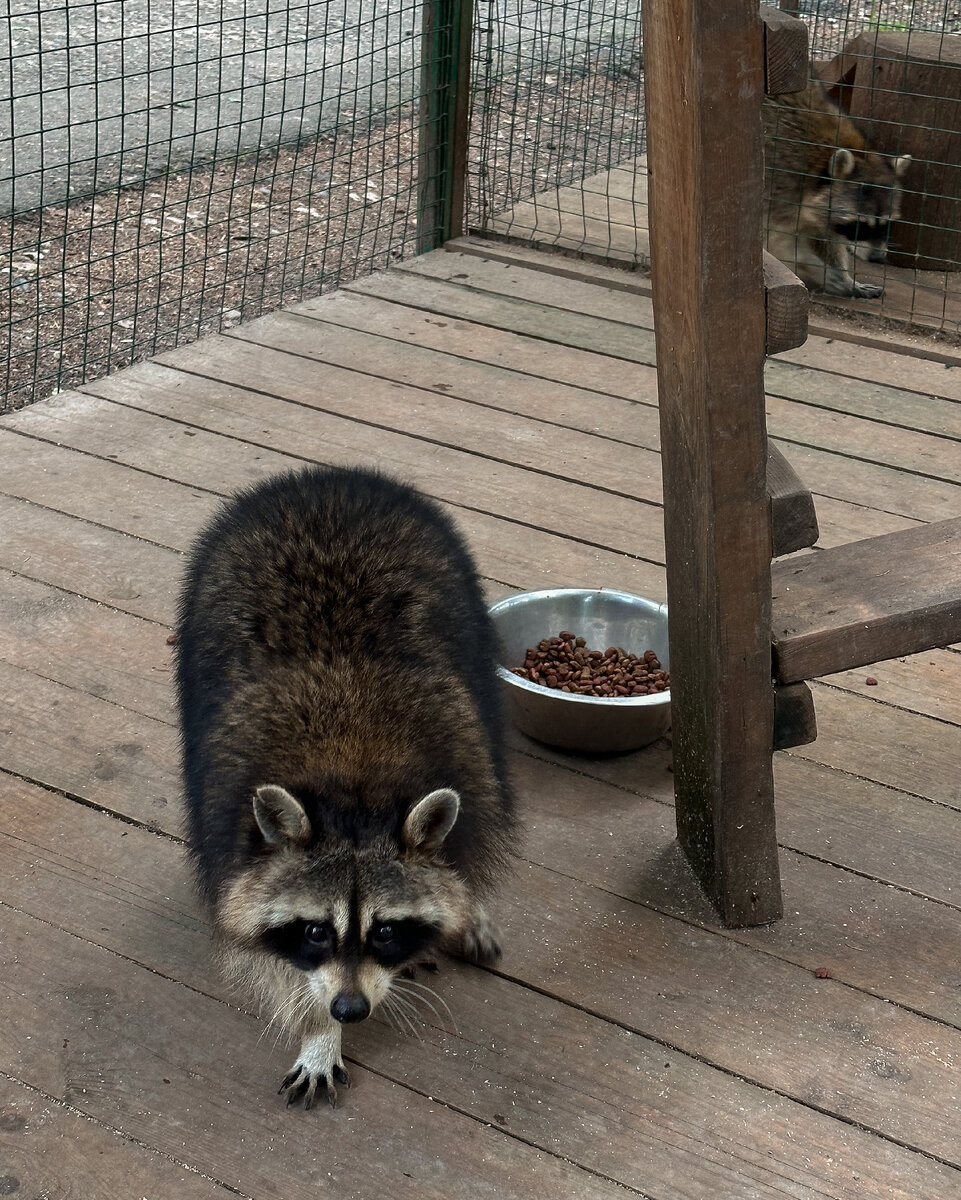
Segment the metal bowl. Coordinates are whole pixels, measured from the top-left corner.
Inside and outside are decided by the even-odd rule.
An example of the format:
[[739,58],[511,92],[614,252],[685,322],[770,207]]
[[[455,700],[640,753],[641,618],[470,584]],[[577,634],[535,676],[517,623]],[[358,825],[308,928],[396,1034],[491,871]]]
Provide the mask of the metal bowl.
[[669,670],[667,606],[633,594],[610,589],[556,589],[516,594],[494,603],[489,610],[501,643],[501,664],[498,669],[509,718],[530,738],[565,749],[588,752],[626,751],[645,746],[664,734],[670,726],[670,692],[634,697],[595,697],[561,692],[520,678],[507,668],[523,665],[527,649],[565,629],[585,638],[589,648],[602,650],[612,645],[639,655],[650,649],[656,653],[664,669]]

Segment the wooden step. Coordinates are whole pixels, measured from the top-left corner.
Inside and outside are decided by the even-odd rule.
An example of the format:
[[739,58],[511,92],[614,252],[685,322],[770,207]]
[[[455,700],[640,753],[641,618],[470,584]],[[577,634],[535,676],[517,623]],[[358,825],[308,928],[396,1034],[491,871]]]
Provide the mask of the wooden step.
[[961,518],[954,518],[820,551],[772,566],[773,672],[778,683],[797,682],[961,641]]
[[767,466],[767,485],[770,509],[772,544],[770,557],[775,558],[815,545],[820,535],[813,497],[779,449],[769,440]]

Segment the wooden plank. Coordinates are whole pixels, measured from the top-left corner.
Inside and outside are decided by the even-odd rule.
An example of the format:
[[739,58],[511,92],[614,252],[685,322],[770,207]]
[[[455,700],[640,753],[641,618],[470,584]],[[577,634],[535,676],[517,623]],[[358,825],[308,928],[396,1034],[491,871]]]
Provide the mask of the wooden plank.
[[[184,374],[175,401],[181,414],[188,403],[208,411],[194,428],[97,397],[58,397],[13,414],[7,425],[9,438],[15,429],[91,452],[115,454],[117,461],[153,472],[177,462],[180,481],[227,494],[271,473],[311,461],[347,461],[387,470],[406,478],[440,500],[485,510],[510,521],[520,513],[541,512],[542,478],[537,472],[489,457],[481,457],[437,441],[414,438],[374,425],[279,401],[271,407],[267,396]],[[660,512],[651,504],[609,491],[605,495],[603,516],[597,512],[593,488],[559,475],[551,482],[552,512],[543,516],[545,532],[562,531],[567,537],[586,544],[661,560]],[[108,381],[111,394],[136,397],[140,367]],[[216,415],[224,434],[211,433],[202,425],[213,423]],[[285,452],[270,448],[281,429]],[[271,410],[272,429],[257,415]],[[579,476],[576,458],[569,466],[572,478]],[[232,439],[238,431],[249,440],[247,445]],[[229,402],[221,407],[217,400],[226,395]]]
[[[512,266],[529,268],[531,272],[541,276],[547,275],[601,285],[607,290],[636,292],[649,297],[651,291],[649,275],[643,270],[633,271],[583,259],[572,258],[554,254],[548,255],[521,245],[515,245],[482,236],[468,234],[444,244],[443,251],[458,255],[467,255]],[[646,202],[647,190],[646,157],[642,168],[638,166],[625,172],[629,179],[629,197],[642,193]],[[610,172],[611,183],[621,173],[618,167]]]
[[[274,1093],[275,1057],[252,1017],[22,914],[9,912],[1,952],[7,986],[25,998],[8,1012],[0,1040],[6,1070],[95,1119],[122,1126],[126,1134],[250,1197],[314,1198],[328,1180],[346,1194],[364,1197],[465,1197],[481,1189],[512,1200],[533,1200],[547,1193],[570,1200],[611,1200],[624,1192],[613,1184],[412,1091],[354,1066],[354,1088],[338,1112],[307,1115],[288,1111]],[[57,987],[50,987],[35,949],[42,943],[57,964]],[[305,1121],[318,1133],[307,1137]]]
[[[837,770],[855,774],[862,780],[869,780],[918,794],[956,811],[961,810],[961,799],[955,766],[961,753],[961,731],[956,725],[943,723],[863,697],[856,697],[820,684],[813,684],[820,716],[820,736],[815,744],[791,752]],[[961,660],[952,673],[951,683],[956,687],[961,671]]]
[[144,826],[171,834],[180,834],[178,732],[165,721],[153,719],[0,661],[0,766],[10,772],[87,801]]
[[773,746],[775,750],[782,750],[810,743],[817,738],[817,724],[813,696],[805,683],[778,686],[774,687],[774,737]]
[[30,1197],[85,1197],[91,1200],[128,1200],[132,1197],[175,1197],[179,1200],[231,1200],[237,1193],[184,1167],[178,1162],[125,1138],[116,1130],[88,1118],[41,1093],[0,1074],[0,1195]]
[[764,50],[764,90],[767,95],[772,96],[801,91],[807,84],[809,73],[808,27],[804,22],[786,12],[762,3],[758,8],[763,28]]
[[[843,375],[865,378],[942,395],[945,383],[937,374],[944,367],[961,366],[961,358],[946,345],[920,335],[918,331],[874,330],[867,334],[827,312],[822,303],[817,326],[809,325],[809,341],[814,365]],[[465,237],[449,244],[451,251],[531,269],[526,273],[568,278],[579,283],[598,283],[608,291],[625,291],[650,296],[650,281],[645,273],[555,254],[548,255],[526,247],[478,237]],[[950,394],[961,400],[958,381],[949,382]],[[787,355],[792,359],[806,352],[800,349]],[[918,373],[912,376],[912,366],[918,367]],[[616,175],[611,171],[611,188]]]
[[811,556],[776,565],[772,573],[774,666],[777,678],[784,683],[808,679],[889,658],[961,641],[961,517],[829,549]]
[[[199,494],[191,487],[62,446],[0,429],[0,450],[4,455],[5,486],[41,506],[68,508],[71,514],[125,533],[143,533],[145,516],[149,514],[151,536],[159,542],[165,537],[174,550],[184,550],[220,502],[221,494]],[[598,583],[661,599],[666,592],[662,565],[574,541],[557,532],[548,532],[460,506],[446,506],[467,533],[482,574],[509,587],[594,586]],[[226,437],[219,449],[230,461],[235,454],[248,464],[258,451]],[[150,593],[153,576],[134,572],[126,578],[125,588],[135,597]],[[192,456],[185,465],[171,455],[169,471],[191,478],[195,465]],[[264,397],[253,397],[252,405],[263,417]],[[546,521],[550,520],[549,507],[540,506]],[[202,389],[209,398],[214,390],[209,383]],[[168,594],[172,596],[170,576],[166,574]],[[136,505],[129,504],[132,493],[139,497]],[[160,388],[156,394],[162,400],[165,393]],[[371,461],[355,456],[352,461]]]
[[[653,370],[637,373],[650,382],[646,399],[627,399],[537,375],[508,364],[491,361],[499,356],[488,338],[488,356],[480,359],[476,342],[472,359],[442,348],[446,338],[420,314],[412,314],[412,321],[402,325],[380,320],[376,312],[353,328],[288,313],[277,313],[239,326],[229,334],[229,342],[247,342],[421,388],[514,414],[589,433],[600,438],[627,441],[656,450],[660,444],[656,408],[656,376]],[[196,371],[195,360],[186,355],[164,362]],[[213,363],[202,368],[214,373],[220,352]],[[522,348],[517,348],[517,363],[524,364]],[[477,327],[482,342],[487,331]]]
[[767,488],[770,510],[771,556],[775,558],[814,545],[819,536],[818,520],[812,496],[776,445],[769,442],[767,453]]
[[0,523],[5,535],[0,540],[0,566],[25,577],[57,586],[129,613],[168,625],[172,622],[181,565],[178,553],[64,514],[52,509],[0,493]]
[[808,416],[802,420],[776,402],[769,402],[769,408],[780,417],[771,423],[785,429],[784,435],[777,435],[777,444],[804,480],[813,482],[820,512],[824,513],[821,497],[863,504],[871,502],[893,514],[908,516],[913,520],[936,521],[951,513],[961,511],[961,489],[958,484],[886,465],[881,461],[871,462],[845,455],[839,438],[837,450],[826,450],[805,443],[807,425],[819,424]]
[[844,377],[874,382],[939,398],[961,400],[961,362],[946,352],[938,353],[939,343],[931,343],[930,349],[925,346],[893,346],[879,339],[867,339],[865,344],[857,343],[842,330],[826,330],[819,336],[811,334],[806,345],[783,354],[780,361],[788,361]]
[[[292,343],[283,339],[284,322],[278,318],[252,334],[257,344],[234,338],[212,339],[201,362],[175,351],[161,359],[163,365],[288,400],[317,411],[309,415],[299,410],[305,433],[322,425],[331,444],[343,429],[339,444],[346,446],[352,434],[358,439],[368,425],[382,441],[385,458],[396,439],[386,440],[382,431],[397,435],[423,457],[422,442],[427,441],[442,450],[461,449],[492,463],[506,463],[566,480],[586,482],[610,492],[657,504],[661,497],[659,454],[639,447],[631,451],[631,471],[624,471],[619,446],[594,432],[588,434],[568,427],[562,436],[554,421],[532,418],[449,394],[447,387],[425,393],[366,373],[329,364],[321,377],[311,356],[287,352],[307,336],[316,336],[318,330],[297,326]],[[132,389],[133,375],[124,374],[90,386],[100,393],[122,400]],[[284,341],[284,349],[273,349],[269,343],[275,336]],[[401,358],[401,347],[390,347]],[[168,374],[165,386],[173,391]],[[448,373],[455,379],[453,363]],[[190,389],[187,382],[178,391]]]
[[[558,1148],[598,1173],[651,1193],[696,1200],[708,1193],[741,1198],[814,1197],[843,1187],[852,1171],[861,1175],[861,1196],[936,1197],[953,1176],[950,1170],[782,1097],[758,1089],[680,1053],[486,973],[447,964],[438,986],[454,1005],[462,1035],[454,1041],[425,1010],[421,1040],[402,1039],[373,1021],[354,1036],[365,1065],[448,1103],[482,1116],[530,1143]],[[28,912],[44,911],[52,886],[62,894],[65,926],[76,937],[97,940],[115,953],[159,967],[202,989],[226,995],[210,971],[207,935],[181,903],[183,883],[176,847],[133,829],[124,841],[111,832],[105,816],[74,807],[54,819],[56,799],[20,784],[13,837],[0,837],[0,898]],[[136,929],[116,901],[118,888],[142,913]],[[546,1079],[545,1061],[563,1054],[566,1070]],[[570,820],[576,812],[565,799],[564,810]]]
[[765,250],[762,259],[764,283],[765,321],[765,354],[772,355],[800,346],[806,340],[809,302],[809,292],[802,282],[785,266]]
[[[76,689],[169,723],[173,723],[171,658],[167,627],[138,620],[65,591],[0,570],[0,661]],[[68,653],[54,654],[53,647],[69,647]]]
[[[957,734],[952,729],[945,745],[942,726],[915,720],[884,705],[851,709],[842,693],[814,685],[823,719],[819,739],[810,749],[775,756],[780,843],[805,855],[876,878],[883,883],[932,897],[945,904],[957,906],[957,810],[923,798],[924,789],[936,792],[935,800],[950,794],[955,773],[948,764],[957,759]],[[641,755],[577,761],[578,775],[613,784],[625,794],[624,805],[632,804],[635,796],[671,803],[672,784],[670,748],[654,746]],[[544,762],[567,766],[565,756],[515,735],[513,742],[523,753]],[[863,752],[860,739],[867,724],[873,732]],[[665,878],[665,886],[680,886],[673,871]],[[807,897],[806,904],[820,910],[818,898]],[[912,744],[903,744],[906,724]],[[913,794],[895,789],[910,786]],[[792,911],[800,913],[798,897]],[[930,771],[924,764],[933,755]],[[633,841],[624,844],[636,853]],[[622,815],[621,804],[613,810]]]
[[[950,360],[921,363],[902,354],[881,353],[885,371],[878,370],[874,354],[847,341],[817,340],[812,358],[799,349],[787,354],[792,364],[803,356],[807,365],[825,364],[817,370],[799,371],[783,357],[766,364],[765,378],[768,394],[957,438],[961,436],[961,421],[957,405],[945,401],[961,398],[961,382],[951,383]],[[563,313],[569,310],[652,331],[654,309],[643,293],[626,297],[612,291],[606,280],[556,278],[510,261],[494,262],[462,254],[437,253],[407,262],[392,272],[423,276],[461,286],[466,294],[461,303],[468,304],[473,291],[521,299],[558,309],[554,325],[565,320]],[[645,336],[639,339],[626,329],[618,354],[646,364],[654,362],[652,342]],[[489,318],[495,315],[488,304],[480,310]],[[318,313],[324,297],[310,310]],[[915,375],[915,365],[928,369]],[[654,400],[653,388],[646,399]],[[501,314],[509,321],[510,311]],[[854,377],[863,372],[864,380]]]
[[[577,312],[569,317],[543,304],[522,303],[437,281],[411,280],[396,272],[384,277],[372,276],[351,286],[356,289],[449,318],[465,319],[498,327],[509,326],[531,338],[592,349],[599,354],[648,364],[653,361],[653,335]],[[768,396],[769,423],[772,435],[795,438],[794,428],[804,428],[803,440],[858,457],[868,455],[905,469],[961,481],[961,443],[948,442],[900,428],[888,428],[876,422],[868,427],[839,411],[832,417],[819,412],[805,413],[803,404],[788,407],[775,395]],[[820,395],[830,390],[837,398],[859,390],[848,384],[836,384],[815,378]],[[775,370],[774,392],[779,391],[780,365],[769,364],[768,371]],[[956,420],[958,415],[941,402],[938,406],[943,416]],[[924,404],[916,394],[903,397],[910,404]],[[870,387],[871,403],[877,403],[878,388]],[[790,417],[782,429],[774,414]],[[889,412],[895,412],[899,397],[892,397]],[[297,310],[307,312],[307,304]]]
[[645,83],[648,119],[653,281],[662,444],[666,557],[670,619],[672,716],[678,837],[701,880],[729,925],[763,923],[781,916],[772,768],[773,718],[768,639],[771,532],[765,481],[767,450],[764,410],[764,309],[761,258],[761,132],[757,117],[764,82],[760,27],[754,3],[734,0],[725,6],[706,0],[652,0],[645,13]]

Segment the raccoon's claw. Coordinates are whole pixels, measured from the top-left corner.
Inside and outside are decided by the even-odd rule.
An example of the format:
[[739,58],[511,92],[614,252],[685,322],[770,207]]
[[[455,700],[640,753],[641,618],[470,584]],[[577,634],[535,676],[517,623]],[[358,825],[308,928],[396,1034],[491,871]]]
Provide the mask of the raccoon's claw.
[[313,1074],[301,1064],[297,1064],[283,1079],[278,1095],[287,1092],[286,1106],[289,1107],[302,1101],[305,1110],[311,1109],[318,1095],[323,1095],[332,1108],[336,1106],[337,1099],[335,1082],[349,1088],[350,1084],[349,1075],[344,1068],[336,1064],[332,1068],[332,1080],[323,1074]]

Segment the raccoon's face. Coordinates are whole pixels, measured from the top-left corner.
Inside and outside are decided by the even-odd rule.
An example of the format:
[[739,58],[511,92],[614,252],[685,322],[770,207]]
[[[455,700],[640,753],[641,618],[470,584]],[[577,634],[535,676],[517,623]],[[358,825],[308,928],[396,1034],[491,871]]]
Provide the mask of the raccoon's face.
[[847,240],[882,244],[886,241],[889,224],[900,216],[902,186],[901,181],[911,162],[910,155],[891,159],[871,151],[857,154],[842,146],[831,155],[826,178],[816,193],[815,205],[828,211],[831,228]]
[[282,1025],[300,1029],[325,1023],[331,1017],[343,1024],[363,1020],[387,997],[396,974],[464,925],[470,900],[461,878],[439,859],[439,851],[459,812],[459,799],[451,789],[435,790],[412,807],[404,824],[400,843],[385,835],[359,845],[349,841],[318,842],[302,804],[282,787],[260,787],[253,802],[264,853],[228,885],[216,908],[229,970],[246,978]]

